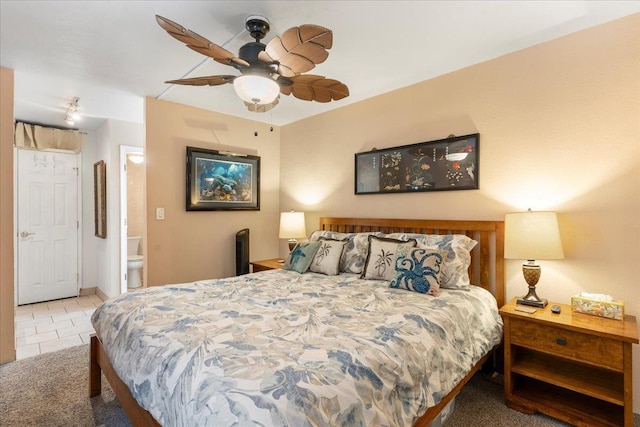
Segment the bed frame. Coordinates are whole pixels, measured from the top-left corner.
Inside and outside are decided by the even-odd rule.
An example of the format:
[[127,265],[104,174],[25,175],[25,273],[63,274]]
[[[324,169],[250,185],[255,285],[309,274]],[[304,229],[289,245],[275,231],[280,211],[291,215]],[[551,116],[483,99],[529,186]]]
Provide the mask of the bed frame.
[[[372,219],[321,217],[319,223],[319,229],[348,233],[355,232],[379,231],[387,233],[454,234],[464,234],[479,242],[472,252],[472,261],[469,271],[471,283],[489,290],[495,297],[500,308],[504,304],[505,294],[504,246],[504,223],[500,221],[393,219]],[[101,394],[101,373],[104,373],[133,426],[160,426],[149,412],[139,406],[126,385],[118,376],[111,364],[98,336],[94,335],[91,337],[90,354],[90,373],[89,396],[93,397]],[[415,422],[414,427],[427,427],[447,404],[451,401],[488,359],[491,352],[479,361],[454,389],[435,406],[428,409],[424,415]]]

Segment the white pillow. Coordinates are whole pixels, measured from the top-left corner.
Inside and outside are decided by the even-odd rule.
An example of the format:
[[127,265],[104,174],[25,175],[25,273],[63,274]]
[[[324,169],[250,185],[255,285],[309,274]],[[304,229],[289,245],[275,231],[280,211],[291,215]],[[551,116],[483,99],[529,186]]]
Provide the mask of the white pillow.
[[400,240],[374,236],[368,236],[369,248],[365,266],[361,278],[366,279],[391,281],[395,276],[396,257],[400,247],[406,246],[409,247],[415,247],[416,243],[415,239],[404,241]]
[[318,230],[312,233],[309,240],[312,241],[317,241],[321,238],[326,238],[338,240],[343,240],[347,239],[348,241],[341,258],[340,267],[341,272],[360,274],[363,270],[368,251],[368,235],[382,236],[384,234],[380,232],[348,233],[343,233],[330,231]]
[[321,238],[319,241],[320,245],[314,256],[313,260],[310,266],[310,271],[327,275],[338,275],[340,271],[340,262],[347,240],[342,241],[338,240]]

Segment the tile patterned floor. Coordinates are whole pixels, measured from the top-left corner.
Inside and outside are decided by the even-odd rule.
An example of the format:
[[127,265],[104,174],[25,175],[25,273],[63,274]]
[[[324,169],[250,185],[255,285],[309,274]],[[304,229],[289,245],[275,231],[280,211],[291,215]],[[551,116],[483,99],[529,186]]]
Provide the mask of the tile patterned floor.
[[90,317],[95,309],[103,301],[96,295],[85,296],[20,306],[15,309],[16,358],[17,360],[90,342],[90,336],[94,331],[90,321]]

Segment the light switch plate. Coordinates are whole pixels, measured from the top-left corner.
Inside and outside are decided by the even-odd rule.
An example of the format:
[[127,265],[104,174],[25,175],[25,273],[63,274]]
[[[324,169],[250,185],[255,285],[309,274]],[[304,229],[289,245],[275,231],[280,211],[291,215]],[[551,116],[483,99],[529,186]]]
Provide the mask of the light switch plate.
[[164,208],[156,208],[156,219],[159,220],[164,220],[165,216]]

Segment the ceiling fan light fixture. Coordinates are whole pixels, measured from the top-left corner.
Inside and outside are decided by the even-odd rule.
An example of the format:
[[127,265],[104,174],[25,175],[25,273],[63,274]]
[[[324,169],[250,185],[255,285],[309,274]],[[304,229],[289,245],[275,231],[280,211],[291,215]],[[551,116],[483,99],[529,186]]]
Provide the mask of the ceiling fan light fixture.
[[280,89],[279,85],[273,80],[267,77],[256,75],[243,75],[234,79],[234,88],[237,94],[243,101],[254,104],[270,104],[276,99],[279,93]]

